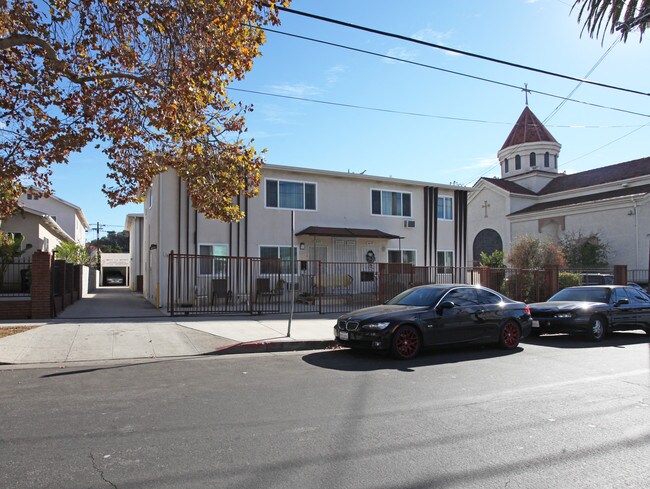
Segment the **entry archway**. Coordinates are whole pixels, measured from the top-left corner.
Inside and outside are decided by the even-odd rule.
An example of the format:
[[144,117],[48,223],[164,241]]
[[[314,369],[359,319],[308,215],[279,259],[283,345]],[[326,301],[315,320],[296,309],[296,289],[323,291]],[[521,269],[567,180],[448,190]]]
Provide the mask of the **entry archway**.
[[483,252],[489,255],[496,251],[503,251],[503,242],[501,237],[498,232],[493,229],[488,228],[480,231],[475,238],[473,244],[473,260],[478,263],[481,252]]

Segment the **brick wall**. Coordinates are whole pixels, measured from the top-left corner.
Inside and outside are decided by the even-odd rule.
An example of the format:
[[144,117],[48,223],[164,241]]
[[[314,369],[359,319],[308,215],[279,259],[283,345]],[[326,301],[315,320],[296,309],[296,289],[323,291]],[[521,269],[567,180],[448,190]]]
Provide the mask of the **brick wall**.
[[32,312],[31,300],[27,298],[8,298],[0,300],[0,318],[5,320],[26,319],[30,319]]
[[53,262],[52,256],[48,253],[37,251],[32,256],[31,314],[31,319],[45,319],[53,317],[52,302],[52,281],[51,277]]

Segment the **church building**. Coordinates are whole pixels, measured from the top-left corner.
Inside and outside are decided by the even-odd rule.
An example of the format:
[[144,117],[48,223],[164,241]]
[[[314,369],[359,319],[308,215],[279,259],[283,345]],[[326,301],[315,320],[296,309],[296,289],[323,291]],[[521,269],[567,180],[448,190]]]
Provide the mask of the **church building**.
[[626,265],[629,270],[649,269],[650,217],[650,157],[643,158],[573,174],[558,172],[558,162],[561,146],[527,105],[498,153],[502,178],[481,178],[474,186],[475,191],[468,194],[468,263],[478,263],[482,251],[488,254],[498,249],[508,253],[512,242],[519,236],[528,235],[540,238],[549,238],[556,241],[566,234],[589,236],[594,232],[610,247],[609,265]]

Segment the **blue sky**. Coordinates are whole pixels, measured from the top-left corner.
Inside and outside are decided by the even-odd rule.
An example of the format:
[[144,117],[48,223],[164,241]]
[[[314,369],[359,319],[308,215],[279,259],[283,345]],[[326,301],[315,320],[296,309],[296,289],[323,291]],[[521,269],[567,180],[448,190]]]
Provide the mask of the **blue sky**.
[[[267,41],[249,76],[231,87],[270,95],[231,91],[232,99],[254,105],[254,112],[247,117],[248,134],[257,149],[267,148],[266,161],[273,164],[356,172],[441,183],[473,184],[480,176],[500,176],[496,155],[526,103],[521,90],[268,32]],[[571,0],[471,0],[451,2],[424,0],[401,2],[378,0],[294,0],[291,8],[579,78],[585,77],[592,69],[590,80],[650,93],[649,39],[639,44],[636,32],[623,43],[608,35],[603,42],[581,35],[575,12],[570,16]],[[562,99],[531,93],[528,105],[562,145],[559,170],[573,173],[626,161],[650,155],[650,118],[568,101],[548,120]],[[278,30],[481,77],[562,97],[570,95],[577,83],[326,23],[285,12]],[[82,207],[89,222],[106,224],[105,230],[121,231],[127,213],[142,212],[138,205],[109,208],[101,191],[106,170],[104,154],[90,149],[72,157],[69,165],[55,167],[54,191],[60,197]],[[650,97],[582,84],[571,97],[583,102],[650,115]],[[343,107],[281,97],[286,96],[380,109],[398,113]]]

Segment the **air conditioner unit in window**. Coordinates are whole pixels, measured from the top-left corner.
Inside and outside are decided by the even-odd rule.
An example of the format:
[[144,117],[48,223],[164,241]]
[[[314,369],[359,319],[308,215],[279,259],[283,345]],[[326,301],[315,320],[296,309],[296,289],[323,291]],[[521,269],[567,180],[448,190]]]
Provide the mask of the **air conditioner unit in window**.
[[404,227],[407,228],[415,228],[415,224],[416,224],[415,220],[404,220]]

